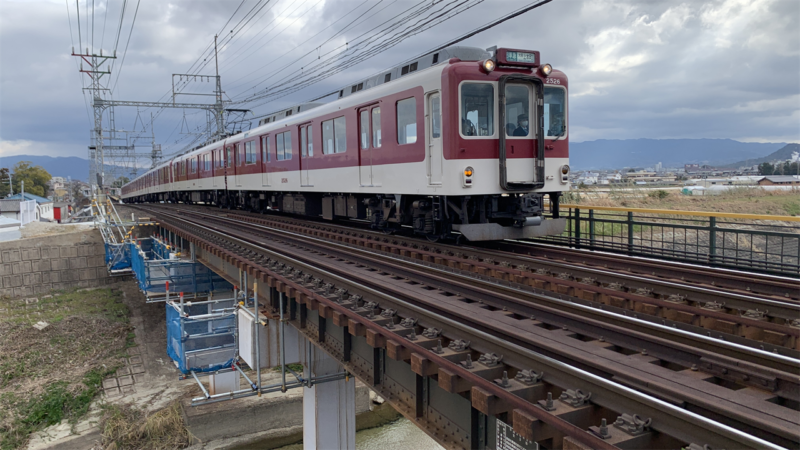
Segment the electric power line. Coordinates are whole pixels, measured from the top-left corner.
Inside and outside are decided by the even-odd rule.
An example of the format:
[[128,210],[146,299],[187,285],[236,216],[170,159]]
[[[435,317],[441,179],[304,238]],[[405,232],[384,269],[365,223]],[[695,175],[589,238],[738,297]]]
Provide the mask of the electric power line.
[[112,93],[117,85],[125,58],[132,34],[138,12],[139,6],[141,0],[137,0],[137,4],[135,12],[132,21],[131,26],[123,55],[122,62],[121,60],[120,66],[117,70],[117,76],[114,83],[113,87],[110,88]]

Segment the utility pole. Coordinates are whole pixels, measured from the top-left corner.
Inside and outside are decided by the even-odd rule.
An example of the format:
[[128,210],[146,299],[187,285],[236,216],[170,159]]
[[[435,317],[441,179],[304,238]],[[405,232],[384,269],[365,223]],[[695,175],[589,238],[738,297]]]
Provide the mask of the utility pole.
[[217,127],[216,134],[218,140],[223,139],[225,132],[223,114],[223,104],[222,97],[221,80],[219,75],[217,41],[218,36],[216,34],[214,39],[215,59],[216,90],[216,102],[215,106],[216,116],[216,123]]
[[[94,121],[93,137],[94,145],[89,147],[90,171],[89,185],[96,184],[101,191],[104,179],[105,158],[103,144],[102,118],[105,107],[102,98],[103,92],[109,90],[101,84],[103,76],[111,74],[110,70],[102,70],[103,65],[112,59],[116,59],[116,55],[104,55],[101,48],[99,55],[90,53],[88,47],[85,53],[75,53],[73,47],[72,56],[81,57],[80,72],[85,73],[91,78],[91,84],[89,88],[84,88],[91,91]],[[88,69],[84,69],[84,62],[88,65]]]

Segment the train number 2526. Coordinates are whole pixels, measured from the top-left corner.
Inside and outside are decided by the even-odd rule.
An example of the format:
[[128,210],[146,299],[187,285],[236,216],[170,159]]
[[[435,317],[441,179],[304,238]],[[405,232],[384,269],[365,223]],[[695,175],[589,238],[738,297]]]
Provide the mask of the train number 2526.
[[548,84],[553,84],[560,85],[560,79],[554,78],[546,78],[545,83]]

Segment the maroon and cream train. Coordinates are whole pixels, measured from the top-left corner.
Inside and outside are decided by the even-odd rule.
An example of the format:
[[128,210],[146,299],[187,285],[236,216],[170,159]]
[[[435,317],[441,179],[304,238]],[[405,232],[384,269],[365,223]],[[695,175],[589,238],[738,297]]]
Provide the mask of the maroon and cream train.
[[[257,128],[207,145],[170,160],[123,186],[122,197],[127,202],[171,202],[200,203],[258,211],[273,210],[328,219],[343,218],[369,219],[375,229],[390,229],[405,226],[431,238],[457,232],[474,241],[519,238],[562,233],[565,223],[558,216],[558,197],[569,188],[567,89],[567,75],[540,62],[540,52],[499,48],[488,51],[469,47],[450,47],[356,84],[339,92],[339,99],[328,103],[299,105],[263,120]],[[548,194],[553,218],[543,219],[544,196]]]

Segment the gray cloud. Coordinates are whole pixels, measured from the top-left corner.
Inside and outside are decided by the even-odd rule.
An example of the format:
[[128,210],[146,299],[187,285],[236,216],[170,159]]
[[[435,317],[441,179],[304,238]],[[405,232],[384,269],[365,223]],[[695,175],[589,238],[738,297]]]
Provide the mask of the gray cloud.
[[[800,3],[795,0],[637,1],[558,0],[464,42],[485,48],[494,45],[541,50],[543,59],[566,72],[570,79],[571,136],[574,141],[622,138],[728,138],[750,141],[800,141]],[[22,153],[85,156],[91,123],[81,91],[86,76],[79,74],[72,56],[66,4],[58,1],[1,1],[0,13],[0,156]],[[279,0],[263,9],[258,18],[219,54],[225,93],[232,98],[250,93],[256,83],[322,43],[330,35],[374,5],[374,17],[324,44],[320,54],[355,39],[358,35],[417,3],[404,0],[376,2],[359,0]],[[185,72],[207,46],[240,2],[174,0],[156,2],[145,0],[141,3],[114,99],[157,100],[170,90],[170,74]],[[384,53],[299,92],[254,109],[262,114],[322,94],[404,60],[527,3],[519,0],[488,0],[438,27],[412,37]],[[183,111],[167,110],[160,115],[155,128],[156,139],[167,152],[180,149],[192,139],[183,125]],[[102,38],[106,51],[112,48],[121,1],[110,0],[105,37],[100,36],[106,1],[95,2],[95,49]],[[117,129],[133,129],[138,111],[130,108],[117,108]],[[190,130],[205,125],[205,115],[187,110],[186,124]],[[271,82],[315,62],[315,54],[277,75]],[[356,7],[355,11],[306,44],[279,58]],[[133,9],[127,12],[118,55],[123,50]],[[257,2],[248,0],[223,35]],[[71,6],[72,30],[77,41],[75,10]],[[189,87],[209,91],[209,82]],[[214,74],[211,63],[201,73]],[[149,121],[149,111],[141,111],[139,116]],[[203,101],[209,98],[182,98],[187,101]],[[86,42],[86,22],[81,28]]]

